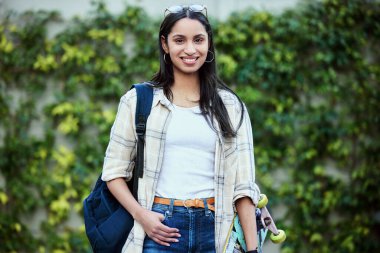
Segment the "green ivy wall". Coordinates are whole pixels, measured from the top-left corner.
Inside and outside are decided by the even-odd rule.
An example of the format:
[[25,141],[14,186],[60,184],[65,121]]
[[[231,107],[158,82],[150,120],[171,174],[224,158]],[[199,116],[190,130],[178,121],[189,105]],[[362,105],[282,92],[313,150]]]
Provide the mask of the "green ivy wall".
[[[362,0],[327,0],[318,2],[309,1],[298,8],[277,15],[249,10],[231,15],[225,22],[213,20],[219,73],[238,93],[247,104],[253,123],[258,184],[270,198],[272,207],[282,211],[282,217],[278,217],[278,226],[286,230],[288,238],[281,248],[282,253],[312,252],[321,253],[380,252],[380,196],[377,191],[380,181],[380,1]],[[47,25],[61,22],[59,12],[28,12],[3,16],[0,21],[0,159],[0,252],[90,252],[83,225],[69,226],[67,220],[74,215],[81,216],[83,198],[87,196],[101,169],[110,130],[120,96],[126,92],[132,83],[149,79],[158,67],[156,36],[160,20],[153,20],[141,9],[129,6],[120,15],[111,15],[102,2],[95,2],[93,11],[86,18],[74,18],[63,31],[51,38],[47,37]],[[32,231],[29,224],[39,209],[46,215],[39,225],[39,232]]]

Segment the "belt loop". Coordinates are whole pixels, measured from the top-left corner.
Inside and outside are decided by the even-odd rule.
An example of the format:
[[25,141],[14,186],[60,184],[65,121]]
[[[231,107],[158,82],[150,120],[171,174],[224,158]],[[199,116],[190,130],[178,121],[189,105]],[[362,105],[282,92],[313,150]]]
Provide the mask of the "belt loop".
[[211,212],[208,208],[207,198],[203,198],[205,213],[205,215],[208,216],[212,213]]
[[173,212],[174,200],[175,199],[170,199],[170,203],[168,212],[167,213],[168,217],[172,217]]

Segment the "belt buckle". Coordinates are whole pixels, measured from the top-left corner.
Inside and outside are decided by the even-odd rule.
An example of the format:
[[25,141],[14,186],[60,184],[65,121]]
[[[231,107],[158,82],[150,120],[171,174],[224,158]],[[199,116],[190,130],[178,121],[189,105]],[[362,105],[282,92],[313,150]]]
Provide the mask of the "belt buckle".
[[[183,200],[183,206],[187,208],[192,207],[198,208],[203,206],[200,205],[204,202],[200,199],[186,199],[188,200]],[[192,204],[188,205],[185,203],[188,201],[193,203],[193,206]]]
[[186,201],[190,200],[189,199],[181,201],[183,202],[183,206],[187,208],[187,209],[190,208],[186,205]]
[[194,199],[195,203],[194,202],[194,207],[197,208],[201,207],[200,204],[201,203],[203,203],[201,199]]

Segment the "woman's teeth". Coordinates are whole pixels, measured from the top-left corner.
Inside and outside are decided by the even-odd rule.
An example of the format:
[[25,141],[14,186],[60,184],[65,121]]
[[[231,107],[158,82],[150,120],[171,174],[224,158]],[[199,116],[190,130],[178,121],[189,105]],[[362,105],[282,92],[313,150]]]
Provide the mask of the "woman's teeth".
[[192,63],[196,61],[196,58],[183,58],[183,61],[187,63]]

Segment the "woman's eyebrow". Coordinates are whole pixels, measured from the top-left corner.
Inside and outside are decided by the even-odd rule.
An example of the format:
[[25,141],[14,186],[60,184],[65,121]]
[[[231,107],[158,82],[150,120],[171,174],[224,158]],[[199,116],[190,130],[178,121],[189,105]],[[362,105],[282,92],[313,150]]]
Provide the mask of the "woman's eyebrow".
[[[175,33],[171,36],[174,37],[178,36],[182,37],[186,37],[186,35],[181,33]],[[199,33],[195,35],[194,36],[194,37],[201,36],[207,36],[207,34],[205,33],[201,33],[203,32]]]
[[[206,37],[206,34],[204,33],[199,33],[201,34],[197,34],[192,37]],[[180,34],[173,34],[172,37],[186,37],[186,35]]]
[[175,37],[186,37],[184,35],[180,34],[175,34],[171,36],[174,38]]

